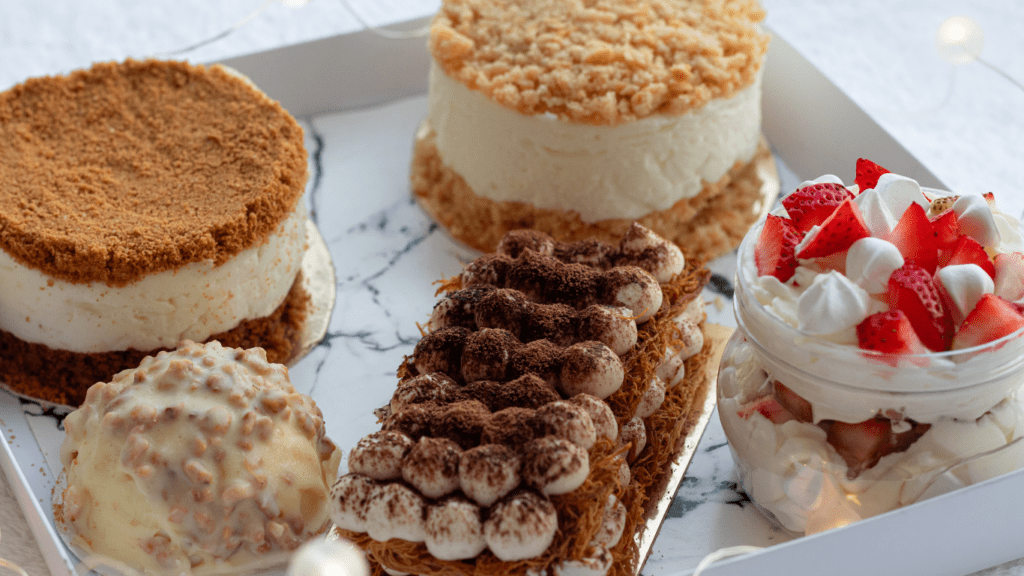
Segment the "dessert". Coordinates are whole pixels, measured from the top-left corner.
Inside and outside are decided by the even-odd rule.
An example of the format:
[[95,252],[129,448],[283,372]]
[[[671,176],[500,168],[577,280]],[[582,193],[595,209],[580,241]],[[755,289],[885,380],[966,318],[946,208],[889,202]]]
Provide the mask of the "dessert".
[[283,365],[268,363],[262,349],[229,349],[216,342],[202,345],[186,341],[176,350],[145,358],[139,367],[119,373],[111,382],[92,385],[82,406],[65,418],[66,439],[60,449],[66,482],[62,503],[55,507],[55,517],[75,545],[93,555],[112,559],[147,574],[209,574],[240,573],[286,561],[287,554],[329,526],[327,507],[330,484],[335,480],[341,453],[324,434],[322,414],[310,398],[294,390]]
[[458,277],[446,280],[423,337],[398,371],[401,379],[389,404],[378,411],[382,429],[365,437],[349,452],[349,467],[332,488],[332,517],[341,534],[365,549],[377,573],[554,574],[583,570],[596,574],[632,574],[639,568],[637,536],[666,483],[669,467],[693,423],[691,407],[702,404],[711,384],[703,368],[711,353],[702,343],[703,302],[699,295],[710,274],[668,242],[636,224],[615,246],[592,241],[564,243],[536,231],[513,231],[500,242],[498,251],[471,262]]
[[303,195],[307,167],[302,129],[288,113],[237,74],[217,66],[206,68],[180,62],[130,61],[102,64],[64,76],[32,79],[0,95],[0,180],[0,270],[5,286],[0,296],[0,380],[20,393],[60,403],[79,405],[89,385],[136,365],[146,355],[176,346],[181,339],[222,341],[226,346],[263,347],[273,362],[289,361],[305,314],[305,297],[298,276],[306,241]]
[[847,188],[834,175],[807,182],[783,200],[783,206],[750,232],[741,247],[735,306],[739,329],[724,354],[719,377],[719,412],[748,494],[759,507],[789,530],[808,534],[871,516],[1024,466],[1024,409],[1020,391],[1024,380],[1024,230],[1016,219],[999,211],[992,195],[960,195],[923,188],[864,159],[858,161],[856,185]]
[[595,238],[611,242],[619,237],[636,221],[686,249],[691,257],[711,257],[730,251],[757,217],[760,186],[754,163],[770,158],[760,136],[761,67],[769,38],[756,27],[765,14],[755,0],[720,3],[655,0],[602,0],[597,2],[485,0],[445,0],[431,26],[429,45],[432,56],[428,116],[416,136],[411,178],[415,197],[454,237],[484,252],[492,252],[506,231],[532,227],[565,241]]

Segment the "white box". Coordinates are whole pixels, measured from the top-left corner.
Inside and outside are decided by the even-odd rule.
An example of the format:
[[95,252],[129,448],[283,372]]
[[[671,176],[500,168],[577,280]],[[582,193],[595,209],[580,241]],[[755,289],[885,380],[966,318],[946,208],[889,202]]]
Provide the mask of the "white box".
[[[1024,556],[1024,470],[842,528],[776,545],[744,556],[718,562],[705,571],[705,575],[810,573],[814,574],[961,574]],[[846,181],[852,181],[853,160],[868,151],[875,161],[899,173],[914,175],[923,185],[942,188],[942,184],[908,152],[782,39],[775,37],[769,50],[764,87],[764,131],[780,159],[801,179],[809,179],[843,166],[849,172],[838,174]],[[429,57],[424,39],[392,40],[364,31],[229,59],[224,63],[239,70],[298,117],[383,104],[426,92]],[[0,398],[0,420],[15,439],[10,450],[0,450],[4,467],[54,576],[71,573],[70,563],[55,537],[48,511],[54,471],[39,444],[52,445],[61,433],[33,427],[15,399]],[[690,573],[694,566],[678,566],[683,573]],[[408,23],[412,27],[425,20]]]

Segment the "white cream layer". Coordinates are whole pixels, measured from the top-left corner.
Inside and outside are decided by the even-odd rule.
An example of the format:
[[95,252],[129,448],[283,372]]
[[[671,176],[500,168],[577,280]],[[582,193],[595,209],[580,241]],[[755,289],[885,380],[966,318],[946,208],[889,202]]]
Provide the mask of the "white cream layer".
[[666,210],[680,200],[698,195],[705,184],[719,181],[737,161],[748,162],[754,155],[760,132],[761,116],[761,77],[729,99],[716,99],[699,109],[679,116],[656,115],[608,127],[564,122],[549,114],[528,116],[499,105],[448,76],[434,63],[430,71],[429,123],[436,133],[437,152],[445,164],[463,177],[475,194],[496,201],[520,201],[540,208],[576,211],[587,222],[618,218],[638,218],[655,211]]
[[211,260],[189,264],[180,268],[149,275],[124,287],[114,287],[98,282],[79,284],[55,279],[37,270],[20,264],[0,249],[0,276],[4,279],[0,297],[0,328],[27,342],[43,344],[51,348],[86,353],[126,350],[132,348],[143,351],[176,346],[183,338],[201,342],[214,334],[234,328],[242,321],[267,316],[279,306],[287,295],[299,270],[305,248],[306,208],[301,198],[295,210],[264,243],[245,250],[217,267]]

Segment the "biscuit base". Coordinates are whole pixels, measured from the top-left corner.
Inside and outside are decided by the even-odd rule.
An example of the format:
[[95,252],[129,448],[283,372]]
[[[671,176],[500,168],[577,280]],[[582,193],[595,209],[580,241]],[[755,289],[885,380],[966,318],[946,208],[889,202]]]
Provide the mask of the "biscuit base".
[[[574,241],[592,238],[613,243],[623,236],[634,219],[612,219],[586,223],[575,211],[539,208],[522,202],[496,201],[477,195],[461,176],[443,162],[435,145],[435,132],[424,124],[415,141],[410,178],[414,196],[423,208],[457,240],[485,253],[493,252],[503,235],[512,230],[529,228],[541,231],[560,241]],[[762,138],[752,160],[746,163],[738,162],[716,183],[706,183],[698,196],[680,200],[666,210],[652,212],[635,221],[684,248],[688,258],[710,260],[729,252],[739,244],[746,232],[761,215],[765,202],[762,193],[763,182],[757,168],[759,164],[772,161],[770,151]]]
[[[639,537],[646,531],[659,529],[649,523],[669,481],[671,464],[683,450],[685,441],[697,422],[700,410],[714,386],[706,366],[713,356],[711,338],[705,338],[704,349],[685,361],[686,375],[682,383],[668,389],[662,406],[644,421],[647,433],[647,446],[629,463],[631,480],[626,487],[617,482],[619,467],[627,450],[606,439],[600,439],[589,451],[590,473],[582,486],[569,493],[550,497],[558,513],[559,527],[552,544],[543,554],[526,560],[503,562],[487,550],[471,560],[444,561],[434,558],[423,544],[396,539],[380,542],[373,540],[368,534],[334,528],[334,533],[355,543],[368,555],[374,576],[387,576],[390,572],[403,572],[428,576],[523,576],[559,573],[553,568],[561,562],[584,559],[594,552],[591,542],[600,529],[604,506],[609,494],[614,494],[627,508],[624,532],[618,543],[609,550],[612,560],[607,576],[636,576],[645,558],[640,557]],[[625,376],[622,388],[606,400],[615,414],[621,428],[633,415],[667,349],[680,347],[679,331],[674,322],[699,295],[711,276],[707,269],[691,261],[684,272],[662,287],[667,302],[654,318],[638,327],[638,344],[623,357]],[[399,372],[410,370],[408,357]],[[447,288],[458,289],[457,281]]]
[[[18,394],[50,402],[76,407],[83,403],[88,389],[93,383],[110,381],[113,376],[123,370],[137,367],[143,358],[168,349],[162,348],[146,351],[132,349],[97,353],[83,353],[54,349],[42,344],[26,342],[5,331],[0,329],[0,382]],[[302,286],[302,276],[300,272],[285,299],[271,314],[265,317],[243,321],[233,329],[210,336],[207,341],[217,340],[226,347],[243,348],[261,347],[266,351],[269,362],[285,364],[294,358],[300,350],[300,336],[308,311],[309,296]]]

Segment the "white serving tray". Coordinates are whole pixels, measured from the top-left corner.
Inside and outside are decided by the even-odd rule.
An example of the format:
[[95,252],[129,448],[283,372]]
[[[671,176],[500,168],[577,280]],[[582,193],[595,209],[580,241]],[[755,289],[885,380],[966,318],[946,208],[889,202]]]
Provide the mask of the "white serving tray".
[[[429,314],[433,291],[428,284],[386,285],[375,282],[396,267],[433,279],[453,274],[469,255],[435,233],[409,199],[405,181],[413,128],[425,111],[428,58],[424,39],[392,40],[363,31],[226,60],[306,123],[323,124],[333,135],[348,130],[362,138],[376,125],[395,132],[378,142],[342,145],[352,156],[333,165],[331,171],[352,170],[348,175],[332,175],[331,200],[345,206],[313,205],[338,270],[339,300],[324,351],[317,350],[292,370],[293,383],[313,394],[332,422],[341,419],[328,408],[345,396],[320,380],[321,368],[330,369],[335,347],[351,347],[350,358],[365,355],[367,340],[381,337],[358,328],[378,321],[359,318],[370,300],[388,303],[394,341],[371,341],[378,368],[352,370],[348,377],[393,385],[393,373],[403,353],[411,352],[412,324]],[[797,539],[779,535],[748,505],[737,515],[732,504],[725,503],[698,518],[670,520],[686,530],[710,533],[742,529],[756,544],[773,544],[759,551],[711,565],[703,575],[762,574],[962,574],[1024,556],[1024,470],[837,530]],[[853,161],[864,154],[893,171],[914,176],[924,185],[942,188],[941,182],[781,38],[774,37],[769,53],[764,83],[764,132],[782,163],[784,194],[797,182],[830,172],[852,182]],[[54,531],[50,509],[51,490],[60,467],[57,449],[64,435],[53,418],[7,393],[0,393],[0,461],[54,576],[74,574],[71,561]],[[653,555],[644,574],[690,574],[699,559],[729,538],[672,539],[673,531],[664,530],[655,547],[682,553]],[[378,406],[390,396],[390,389],[366,391],[349,409],[367,417],[337,424],[331,435],[342,446],[351,435],[361,436],[370,421],[364,406]],[[371,292],[368,300],[344,291],[348,282],[363,283]],[[712,309],[709,321],[731,324],[731,308]],[[374,145],[398,159],[392,164],[377,159]],[[361,235],[370,219],[379,217],[379,231]],[[712,269],[728,276],[728,257],[713,264]],[[317,161],[337,148],[313,148]],[[418,260],[400,260],[410,250],[421,250]],[[405,247],[390,253],[388,246],[405,242]],[[322,222],[327,218],[339,223],[330,230]],[[335,374],[350,367],[334,366]],[[357,339],[364,347],[349,345]]]

